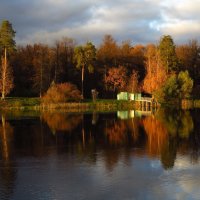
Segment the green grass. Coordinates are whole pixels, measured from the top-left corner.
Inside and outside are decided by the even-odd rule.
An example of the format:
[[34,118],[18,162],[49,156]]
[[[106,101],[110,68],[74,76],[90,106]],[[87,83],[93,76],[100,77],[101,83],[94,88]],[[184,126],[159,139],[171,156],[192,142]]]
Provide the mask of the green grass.
[[20,98],[22,97],[18,98],[17,97],[13,98],[9,97],[4,100],[0,100],[0,108],[2,109],[6,109],[10,108],[9,109],[29,107],[39,106],[40,104],[40,99],[38,98]]
[[17,97],[11,98],[13,97],[9,97],[4,100],[0,100],[0,110],[48,110],[61,109],[77,111],[90,111],[94,110],[101,111],[105,111],[124,110],[133,109],[134,107],[134,103],[129,101],[119,101],[115,99],[99,99],[94,102],[90,99],[84,99],[81,103],[75,102],[58,103],[54,104],[41,104],[40,98],[27,98]]

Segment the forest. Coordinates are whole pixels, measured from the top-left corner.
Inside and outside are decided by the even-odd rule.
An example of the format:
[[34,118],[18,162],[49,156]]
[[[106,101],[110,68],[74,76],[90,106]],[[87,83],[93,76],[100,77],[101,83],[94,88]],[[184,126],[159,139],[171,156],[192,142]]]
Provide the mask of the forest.
[[5,20],[1,22],[0,31],[0,52],[1,56],[0,69],[0,92],[3,100],[5,96],[18,97],[43,97],[48,93],[55,97],[54,90],[65,93],[71,98],[91,98],[91,89],[97,89],[99,98],[116,98],[116,94],[121,91],[134,92],[140,92],[153,95],[162,102],[171,99],[200,98],[200,47],[197,40],[192,39],[185,44],[175,44],[171,35],[164,35],[159,38],[157,44],[150,43],[148,44],[133,44],[130,40],[124,41],[117,41],[109,34],[104,36],[101,43],[97,46],[90,40],[84,44],[79,44],[72,38],[64,37],[59,40],[55,41],[53,45],[38,43],[21,46],[15,43],[15,31],[9,21]]

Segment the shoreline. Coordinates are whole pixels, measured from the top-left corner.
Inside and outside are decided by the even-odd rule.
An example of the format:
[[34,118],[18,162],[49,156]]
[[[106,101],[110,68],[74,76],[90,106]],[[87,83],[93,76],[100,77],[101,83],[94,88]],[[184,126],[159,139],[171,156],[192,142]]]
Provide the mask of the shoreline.
[[[7,98],[4,100],[0,100],[0,111],[4,111],[25,110],[41,111],[56,110],[62,110],[70,112],[74,112],[101,111],[110,111],[125,110],[129,110],[140,109],[140,105],[138,102],[134,101],[119,100],[111,99],[100,99],[94,102],[90,101],[90,100],[83,102],[77,102],[55,103],[50,103],[46,104],[42,103],[41,102],[39,98]],[[200,108],[200,100],[182,100],[181,103],[180,107],[176,104],[169,104],[165,103],[159,106],[170,107],[185,109],[191,109]],[[152,109],[156,109],[153,107],[149,108]]]
[[76,102],[56,103],[49,103],[47,104],[41,103],[39,98],[8,98],[8,99],[0,101],[0,110],[4,111],[15,110],[28,110],[39,111],[58,110],[56,109],[75,112],[100,111],[111,111],[124,110],[128,110],[135,109],[136,105],[134,101],[128,101],[130,102],[125,101],[111,100],[112,99],[106,100],[99,100],[95,102],[90,101],[88,102]]

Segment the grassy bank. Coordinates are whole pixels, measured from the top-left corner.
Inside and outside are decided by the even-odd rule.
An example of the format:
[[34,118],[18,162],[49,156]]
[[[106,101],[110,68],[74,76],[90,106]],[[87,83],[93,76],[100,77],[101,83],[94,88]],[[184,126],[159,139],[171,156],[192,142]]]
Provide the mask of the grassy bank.
[[1,100],[0,103],[0,109],[3,110],[50,110],[61,109],[67,111],[91,111],[95,110],[96,111],[106,111],[125,110],[134,109],[135,107],[135,103],[130,101],[126,101],[108,100],[98,100],[95,102],[90,101],[92,100],[84,100],[84,102],[77,102],[57,103],[53,103],[45,104],[41,103],[40,99],[38,98],[6,98],[5,100]]
[[25,109],[32,108],[32,110],[35,106],[36,108],[40,106],[40,99],[38,98],[7,98],[4,100],[0,100],[0,108],[1,110],[8,109]]
[[[53,103],[45,104],[41,103],[40,98],[7,98],[4,100],[0,100],[0,110],[25,110],[23,111],[29,110],[40,111],[61,109],[65,111],[72,112],[76,112],[97,111],[112,111],[123,110],[140,109],[140,105],[137,103],[133,101],[121,101],[109,99],[100,99],[95,102],[93,102],[89,99],[82,102],[77,102],[57,103]],[[181,107],[184,109],[200,108],[200,100],[182,100]],[[172,106],[179,107],[178,104],[170,102],[166,102],[165,104],[162,104],[162,106]]]

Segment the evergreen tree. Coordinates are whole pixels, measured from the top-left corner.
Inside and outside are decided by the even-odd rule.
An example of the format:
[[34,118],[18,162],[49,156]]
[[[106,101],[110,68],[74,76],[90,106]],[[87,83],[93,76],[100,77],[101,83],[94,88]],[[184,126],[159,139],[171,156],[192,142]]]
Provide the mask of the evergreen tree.
[[169,35],[167,35],[162,37],[158,46],[159,51],[160,55],[160,58],[163,66],[166,70],[167,74],[168,74],[172,72],[177,70],[177,59],[175,49],[175,45],[173,40],[171,36]]
[[160,99],[162,101],[167,101],[171,99],[175,99],[179,100],[187,98],[189,98],[193,88],[193,81],[190,77],[188,71],[181,71],[177,76],[176,74],[170,75],[170,76],[165,83],[155,94],[159,100]]
[[12,71],[8,64],[8,55],[10,55],[13,51],[15,48],[15,43],[14,39],[15,35],[15,31],[13,30],[12,25],[9,21],[5,20],[3,20],[0,29],[0,41],[1,59],[1,63],[2,63],[1,67],[0,86],[1,91],[2,99],[4,99],[6,94],[8,94],[13,87],[13,81]]

